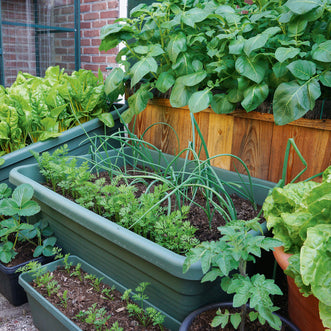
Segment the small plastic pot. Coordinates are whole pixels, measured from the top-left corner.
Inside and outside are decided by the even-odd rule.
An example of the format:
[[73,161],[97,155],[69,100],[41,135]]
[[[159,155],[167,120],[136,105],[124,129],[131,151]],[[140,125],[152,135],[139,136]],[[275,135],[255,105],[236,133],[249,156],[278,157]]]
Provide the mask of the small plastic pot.
[[[189,314],[184,320],[181,325],[179,331],[188,331],[195,318],[200,314],[206,311],[223,307],[232,307],[232,302],[226,302],[224,303],[217,303],[205,306],[198,309]],[[300,331],[300,329],[298,328],[292,323],[283,317],[277,314],[276,314],[281,320],[283,324],[287,326],[287,330],[296,331]]]

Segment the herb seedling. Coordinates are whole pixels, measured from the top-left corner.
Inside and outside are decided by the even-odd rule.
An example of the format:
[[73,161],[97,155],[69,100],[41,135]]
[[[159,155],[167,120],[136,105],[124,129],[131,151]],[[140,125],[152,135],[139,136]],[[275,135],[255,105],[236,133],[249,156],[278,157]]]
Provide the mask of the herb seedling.
[[104,296],[101,298],[106,299],[113,300],[114,298],[112,292],[114,289],[115,291],[115,286],[113,286],[109,289],[110,288],[104,288],[101,292]]
[[98,330],[102,330],[103,326],[105,326],[106,325],[108,320],[111,316],[106,314],[108,313],[107,312],[105,308],[97,308],[97,304],[95,302],[88,310],[84,311],[80,311],[76,316],[76,318],[88,324],[94,325],[95,329]]
[[68,292],[66,289],[62,294],[62,296],[59,292],[58,294],[59,300],[60,298],[61,303],[65,309],[67,309],[68,301]]
[[68,259],[70,255],[70,253],[66,253],[68,254],[65,254],[64,259],[63,257],[64,267],[68,274],[69,272],[70,274],[70,270],[72,266],[72,262],[70,262],[69,264]]
[[163,327],[162,326],[165,318],[162,314],[152,307],[148,307],[144,310],[144,300],[148,300],[148,296],[144,293],[146,288],[149,284],[148,282],[142,282],[135,289],[136,293],[132,295],[132,299],[139,303],[139,305],[134,303],[130,303],[129,301],[132,290],[130,288],[123,293],[122,298],[123,300],[127,301],[127,309],[130,315],[131,316],[135,316],[138,320],[141,325],[146,327],[151,324],[155,326],[158,324],[162,331]]
[[123,329],[121,326],[120,328],[117,320],[116,323],[115,321],[109,330],[110,331],[123,331]]
[[100,285],[103,278],[104,277],[99,278],[94,275],[90,274],[87,274],[84,278],[92,281],[90,282],[92,283],[90,283],[93,287],[96,292],[100,292]]
[[74,271],[70,274],[70,276],[74,276],[78,277],[79,280],[82,281],[81,266],[80,262],[79,264],[78,262],[77,264]]
[[[271,327],[280,331],[281,321],[273,312],[278,309],[273,304],[269,295],[283,294],[273,280],[265,279],[265,275],[257,274],[250,277],[246,272],[247,262],[255,262],[255,257],[261,257],[261,249],[268,250],[281,245],[280,241],[260,235],[254,235],[251,230],[263,232],[257,218],[249,221],[244,221],[238,220],[230,222],[226,225],[217,229],[224,235],[216,242],[204,242],[194,248],[188,253],[184,263],[183,271],[186,272],[192,264],[200,260],[204,276],[201,282],[214,281],[217,277],[221,277],[221,286],[222,290],[229,294],[234,294],[233,301],[233,307],[240,307],[242,312],[232,314],[227,311],[223,313],[219,310],[212,323],[213,328],[219,325],[223,327],[230,321],[236,330],[240,324],[240,331],[245,330],[245,320],[247,313],[251,321],[257,318],[262,325],[267,321]],[[248,313],[246,304],[249,304],[250,308],[255,310]]]

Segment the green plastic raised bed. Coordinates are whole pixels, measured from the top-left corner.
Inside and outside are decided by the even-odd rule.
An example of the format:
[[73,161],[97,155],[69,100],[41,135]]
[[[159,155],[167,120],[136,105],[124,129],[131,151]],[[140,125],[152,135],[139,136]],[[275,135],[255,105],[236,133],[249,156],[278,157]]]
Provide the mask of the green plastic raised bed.
[[[100,269],[106,274],[119,281],[125,286],[131,288],[141,281],[146,281],[152,283],[147,292],[150,302],[169,314],[176,321],[178,329],[182,320],[192,311],[204,305],[215,302],[224,301],[229,298],[220,290],[219,282],[200,283],[203,274],[199,263],[194,264],[187,273],[183,274],[182,270],[185,257],[175,253],[116,224],[86,209],[43,186],[44,179],[39,171],[39,166],[36,164],[13,169],[10,174],[10,181],[14,184],[28,183],[32,185],[35,193],[34,198],[41,207],[41,217],[47,219],[58,239],[58,244],[67,251],[80,256]],[[276,184],[253,178],[255,188],[254,192],[257,203],[262,204],[269,191]],[[120,166],[123,162],[123,157],[117,149],[108,153],[108,161]],[[226,180],[238,180],[238,174],[226,170],[215,168],[217,174]],[[157,151],[149,151],[156,161],[161,160],[167,164],[173,156],[163,154],[164,160]],[[126,160],[130,160],[131,148],[125,148],[124,153]],[[176,166],[183,166],[184,159],[178,158]],[[247,177],[241,175],[242,180],[247,181]]]
[[[22,273],[19,278],[19,284],[23,287],[27,294],[29,304],[34,324],[41,331],[67,331],[82,330],[77,325],[68,318],[30,285],[33,279],[32,275],[28,273]],[[75,267],[79,262],[81,265],[81,269],[86,272],[99,278],[102,278],[102,282],[111,286],[115,286],[117,290],[123,293],[127,288],[123,286],[120,282],[113,279],[82,259],[76,256],[69,256],[68,262],[73,264]],[[173,327],[177,328],[171,317],[164,312],[147,301],[144,301],[144,307],[153,307],[161,312],[165,317],[164,325],[170,329],[174,331]],[[63,259],[42,266],[45,268],[45,273],[49,271],[54,271],[59,266],[64,266]]]

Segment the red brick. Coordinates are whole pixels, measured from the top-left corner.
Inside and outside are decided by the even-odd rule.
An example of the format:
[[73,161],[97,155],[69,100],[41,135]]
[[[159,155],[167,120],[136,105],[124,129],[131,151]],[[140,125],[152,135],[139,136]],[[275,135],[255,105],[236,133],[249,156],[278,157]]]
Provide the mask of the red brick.
[[100,28],[107,24],[107,20],[99,20],[97,21],[93,21],[92,24],[92,28]]
[[92,56],[92,62],[97,63],[105,63],[106,61],[106,57],[104,56]]
[[86,12],[90,12],[91,10],[91,5],[81,5],[80,8],[80,12],[82,13]]
[[100,66],[99,65],[91,64],[85,64],[84,67],[84,69],[89,70],[96,72],[97,72]]
[[86,55],[82,55],[84,56],[81,56],[81,61],[84,62],[91,62],[91,57]]
[[98,48],[89,47],[85,47],[82,49],[82,53],[85,54],[99,54],[99,52]]
[[99,19],[99,15],[100,16],[98,12],[93,12],[85,14],[84,13],[82,21],[88,20],[92,20]]
[[104,2],[100,3],[92,4],[92,11],[99,11],[106,10],[107,8],[107,4]]
[[91,27],[91,22],[81,22],[80,24],[80,28],[83,29],[90,29]]
[[98,30],[85,30],[83,33],[84,37],[99,37],[100,31]]
[[81,39],[80,42],[81,46],[90,46],[91,44],[91,39]]
[[101,12],[100,14],[100,18],[118,18],[118,14],[119,14],[117,10],[111,10],[113,11],[109,11]]
[[119,5],[118,1],[112,1],[108,2],[108,7],[109,9],[118,8],[119,6]]
[[91,45],[94,46],[95,46],[99,47],[101,42],[101,40],[99,39],[92,39],[91,41]]

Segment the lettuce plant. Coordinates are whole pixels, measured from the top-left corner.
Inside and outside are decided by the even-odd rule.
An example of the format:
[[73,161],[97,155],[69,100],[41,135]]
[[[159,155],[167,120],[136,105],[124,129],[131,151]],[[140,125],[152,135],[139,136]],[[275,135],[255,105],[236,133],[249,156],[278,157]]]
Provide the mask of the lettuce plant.
[[319,312],[323,323],[326,328],[331,328],[331,288],[330,284],[331,272],[331,166],[324,171],[321,183],[311,181],[301,182],[286,185],[282,188],[275,188],[265,201],[263,207],[264,214],[267,221],[267,227],[272,230],[275,238],[283,242],[284,251],[293,255],[289,259],[289,266],[284,272],[293,278],[303,295],[307,296],[313,294],[319,301]]
[[100,50],[107,51],[121,43],[125,46],[118,54],[117,61],[125,67],[125,72],[119,68],[113,69],[105,83],[106,93],[111,97],[124,90],[125,85],[136,92],[128,98],[129,108],[125,114],[127,121],[145,109],[148,101],[155,93],[168,96],[173,107],[181,107],[187,105],[193,114],[210,106],[217,113],[231,113],[239,103],[248,112],[254,110],[266,100],[271,103],[275,121],[280,126],[302,117],[313,108],[318,98],[330,98],[331,75],[330,68],[331,26],[330,13],[331,9],[329,0],[304,1],[300,0],[289,0],[255,1],[249,5],[243,1],[221,0],[162,0],[149,5],[140,4],[131,11],[129,18],[118,19],[116,23],[104,26],[101,30],[101,41]]
[[11,196],[11,191],[5,183],[1,183],[0,186],[0,214],[1,219],[0,224],[0,261],[4,263],[8,263],[12,261],[17,254],[16,248],[19,242],[30,243],[35,246],[33,256],[37,257],[41,255],[48,256],[53,256],[53,248],[56,241],[56,237],[51,237],[52,232],[46,221],[40,221],[33,224],[29,224],[28,217],[35,215],[40,211],[40,207],[36,202],[31,200],[33,195],[33,188],[28,184],[23,184],[14,189]]

